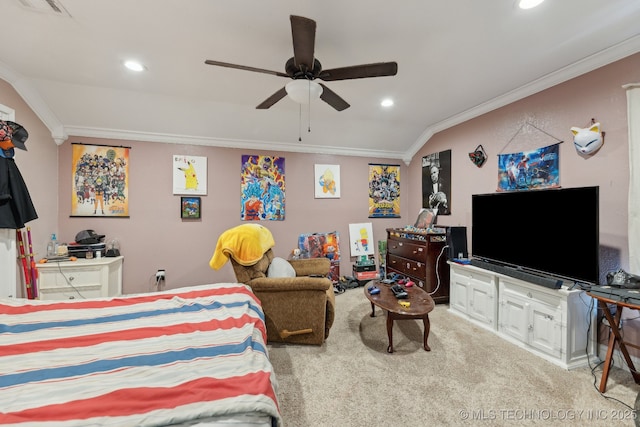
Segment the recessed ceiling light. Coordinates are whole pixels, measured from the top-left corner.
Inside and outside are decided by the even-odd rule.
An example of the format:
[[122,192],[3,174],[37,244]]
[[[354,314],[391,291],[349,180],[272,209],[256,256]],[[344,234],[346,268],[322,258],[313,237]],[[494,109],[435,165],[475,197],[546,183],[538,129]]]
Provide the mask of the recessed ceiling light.
[[537,6],[543,2],[545,0],[520,0],[519,3],[519,7],[522,9],[528,9],[533,8]]
[[385,107],[389,107],[394,105],[394,103],[392,99],[388,99],[388,98],[381,101],[381,106]]
[[140,63],[136,61],[130,60],[129,60],[124,63],[125,67],[133,71],[135,71],[140,72],[145,70],[145,67]]

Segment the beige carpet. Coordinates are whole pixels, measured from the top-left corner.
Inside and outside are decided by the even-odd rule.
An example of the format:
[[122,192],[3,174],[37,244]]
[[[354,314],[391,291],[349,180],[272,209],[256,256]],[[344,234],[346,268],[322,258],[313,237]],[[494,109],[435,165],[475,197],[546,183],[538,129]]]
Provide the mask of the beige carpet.
[[[279,384],[278,395],[281,410],[286,427],[348,426],[507,425],[555,424],[589,426],[634,426],[632,408],[640,388],[626,371],[614,367],[609,378],[606,397],[601,396],[594,384],[599,384],[601,368],[597,368],[595,379],[589,367],[566,371],[448,312],[448,305],[438,305],[431,314],[430,353],[422,349],[422,320],[408,320],[394,322],[394,354],[387,354],[386,317],[378,308],[376,318],[370,318],[371,308],[363,293],[364,288],[355,288],[336,296],[337,314],[330,336],[323,346],[310,346],[269,344],[269,351]],[[622,366],[622,360],[616,360],[616,366]]]

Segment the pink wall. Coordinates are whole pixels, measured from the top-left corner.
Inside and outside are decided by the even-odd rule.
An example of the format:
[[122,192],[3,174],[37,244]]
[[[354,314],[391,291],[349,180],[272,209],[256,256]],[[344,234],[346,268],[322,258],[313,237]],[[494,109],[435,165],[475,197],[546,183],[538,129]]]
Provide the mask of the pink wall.
[[[406,219],[368,219],[368,164],[372,159],[337,156],[263,152],[251,150],[130,141],[114,141],[85,138],[71,138],[60,147],[59,220],[61,237],[71,241],[77,232],[86,228],[94,229],[107,236],[106,240],[115,237],[121,241],[121,252],[125,256],[124,288],[127,293],[148,291],[155,280],[155,273],[160,267],[166,270],[166,284],[168,288],[213,282],[236,281],[232,269],[228,263],[219,271],[212,270],[208,265],[219,235],[227,229],[240,224],[240,183],[241,155],[246,154],[278,155],[285,158],[286,202],[286,220],[262,222],[273,232],[276,243],[275,255],[286,258],[297,243],[298,234],[304,233],[338,231],[341,238],[342,274],[350,274],[348,243],[348,223],[372,222],[375,240],[386,239],[385,228],[405,225]],[[130,201],[130,218],[70,218],[71,188],[71,142],[77,142],[131,146],[129,191]],[[202,220],[182,220],[179,216],[180,196],[172,194],[173,154],[180,155],[205,156],[208,160],[208,194],[202,197]],[[341,165],[341,199],[314,199],[314,167],[316,163]],[[401,171],[401,192],[408,192],[409,183],[403,180]],[[407,205],[407,198],[401,198],[403,205]],[[411,213],[409,223],[415,220]],[[390,160],[390,164],[401,164]]]
[[[340,231],[343,251],[342,274],[349,274],[351,266],[347,248],[349,223],[373,222],[375,240],[385,239],[385,229],[413,223],[421,204],[421,156],[434,152],[452,149],[452,215],[439,217],[438,223],[448,225],[471,225],[470,194],[495,191],[497,179],[496,158],[524,122],[531,122],[548,133],[565,141],[560,148],[561,185],[565,187],[599,185],[601,198],[601,244],[608,247],[605,264],[628,267],[627,216],[628,178],[629,174],[626,99],[622,84],[640,81],[640,53],[434,135],[416,155],[408,168],[399,160],[273,152],[200,146],[84,138],[70,138],[58,148],[45,127],[10,85],[0,81],[0,102],[17,110],[16,120],[29,130],[28,153],[18,153],[17,161],[29,187],[40,218],[31,223],[38,252],[43,253],[50,232],[57,231],[61,240],[72,240],[78,231],[89,228],[120,240],[124,263],[124,290],[128,293],[149,291],[157,268],[166,268],[168,288],[205,283],[235,280],[229,264],[215,272],[207,266],[218,238],[225,229],[239,224],[239,184],[240,158],[242,154],[280,155],[286,158],[286,221],[268,221],[276,241],[275,255],[285,257],[296,244],[298,233]],[[70,218],[71,178],[71,142],[131,146],[130,218]],[[208,157],[208,195],[202,197],[202,220],[184,221],[179,218],[179,197],[172,194],[172,157],[175,153]],[[367,217],[368,162],[401,164],[401,219],[371,219]],[[341,165],[342,195],[341,199],[313,199],[313,166],[316,162]],[[595,156],[588,158],[579,157],[572,145],[571,126],[587,126],[592,117],[600,121],[606,134],[605,144]],[[545,145],[536,132],[519,136],[507,149],[516,151]],[[479,170],[466,155],[481,143],[489,154],[489,161]]]

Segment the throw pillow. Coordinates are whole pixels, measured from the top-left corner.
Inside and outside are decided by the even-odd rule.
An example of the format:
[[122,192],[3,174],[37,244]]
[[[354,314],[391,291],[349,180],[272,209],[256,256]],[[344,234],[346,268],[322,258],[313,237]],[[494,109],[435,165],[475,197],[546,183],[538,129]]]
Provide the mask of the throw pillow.
[[282,258],[278,257],[274,257],[269,266],[267,273],[267,277],[296,277],[296,273],[292,265],[286,260]]

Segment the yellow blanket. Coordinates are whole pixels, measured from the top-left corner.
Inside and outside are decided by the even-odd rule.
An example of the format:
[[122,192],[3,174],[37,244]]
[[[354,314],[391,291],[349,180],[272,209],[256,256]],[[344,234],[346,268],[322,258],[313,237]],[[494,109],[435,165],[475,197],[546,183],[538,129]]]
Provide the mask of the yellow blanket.
[[237,262],[242,265],[247,266],[252,265],[259,261],[267,250],[273,247],[275,244],[272,234],[267,228],[261,225],[253,223],[248,223],[229,229],[222,233],[217,242],[216,248],[209,264],[212,269],[218,270],[227,262],[230,256]]

